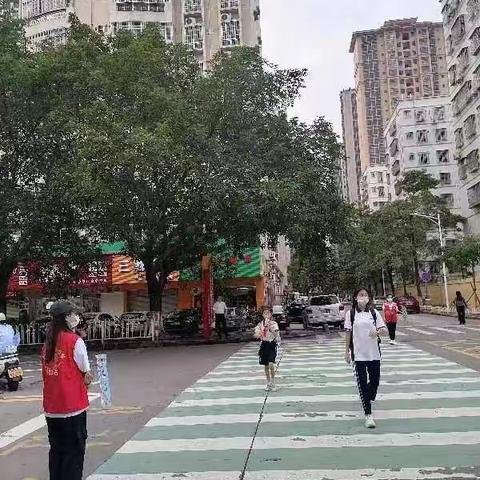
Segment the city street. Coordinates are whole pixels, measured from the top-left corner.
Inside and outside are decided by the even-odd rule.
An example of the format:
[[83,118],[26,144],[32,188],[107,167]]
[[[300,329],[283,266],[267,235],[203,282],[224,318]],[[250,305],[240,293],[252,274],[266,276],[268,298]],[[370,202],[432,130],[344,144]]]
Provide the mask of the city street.
[[[114,406],[108,411],[101,410],[94,386],[89,422],[90,434],[85,473],[91,480],[132,479],[134,474],[155,475],[138,478],[159,479],[188,478],[206,480],[252,479],[299,479],[352,480],[361,478],[399,480],[428,479],[474,479],[480,477],[478,454],[480,429],[480,321],[470,321],[465,328],[458,327],[454,318],[420,315],[411,317],[399,327],[398,346],[384,345],[383,379],[375,409],[379,427],[374,431],[365,431],[352,373],[343,361],[342,334],[320,332],[313,338],[284,342],[278,378],[278,391],[265,395],[263,377],[256,358],[257,344],[166,348],[109,352],[109,360]],[[1,480],[47,479],[48,443],[41,413],[41,387],[38,359],[31,356],[23,359],[27,377],[19,392],[0,394],[1,431],[0,452]]]

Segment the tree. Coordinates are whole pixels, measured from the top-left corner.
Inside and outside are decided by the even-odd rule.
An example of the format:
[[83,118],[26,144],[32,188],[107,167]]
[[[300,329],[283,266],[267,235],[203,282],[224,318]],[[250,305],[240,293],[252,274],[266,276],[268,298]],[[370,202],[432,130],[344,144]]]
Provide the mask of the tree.
[[287,118],[287,112],[303,84],[305,72],[301,70],[282,70],[266,62],[255,49],[239,48],[216,59],[209,74],[202,75],[192,54],[181,45],[166,45],[157,30],[149,29],[137,38],[125,33],[107,40],[73,21],[69,42],[56,55],[57,83],[62,85],[62,106],[65,124],[72,121],[78,160],[75,176],[79,197],[99,236],[106,240],[125,240],[127,253],[144,263],[152,310],[161,310],[162,293],[169,273],[196,265],[203,254],[216,254],[220,238],[234,251],[259,243],[260,236],[274,242],[279,234],[287,234],[292,239],[298,222],[305,222],[307,211],[316,213],[309,218],[320,239],[325,240],[329,222],[340,206],[331,195],[334,178],[334,155],[337,145],[331,126],[321,118],[311,126]]
[[21,23],[10,15],[10,10],[4,6],[0,10],[0,212],[0,311],[6,311],[6,297],[10,277],[19,262],[52,262],[62,249],[68,248],[72,258],[90,243],[81,233],[83,219],[81,212],[72,201],[72,175],[74,156],[72,151],[71,132],[57,119],[57,100],[62,94],[56,90],[53,56],[34,55],[26,51]]
[[480,238],[477,236],[465,236],[462,241],[456,245],[446,253],[446,259],[450,267],[448,268],[465,270],[470,272],[472,279],[472,284],[475,307],[480,303],[477,293],[476,268],[480,263]]

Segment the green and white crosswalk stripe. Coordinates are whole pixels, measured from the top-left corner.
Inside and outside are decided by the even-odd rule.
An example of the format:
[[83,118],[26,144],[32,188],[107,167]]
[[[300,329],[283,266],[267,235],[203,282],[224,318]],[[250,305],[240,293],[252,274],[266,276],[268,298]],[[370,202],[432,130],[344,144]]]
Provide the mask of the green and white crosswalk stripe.
[[359,399],[351,369],[344,364],[342,339],[325,343],[309,341],[285,343],[278,373],[278,391],[266,394],[264,378],[256,356],[258,345],[248,345],[182,393],[159,417],[153,419],[88,480],[171,480],[175,479],[218,480],[409,480],[480,479],[480,377],[478,372],[406,345],[384,347],[381,388],[374,411],[379,427],[374,431],[365,430]]

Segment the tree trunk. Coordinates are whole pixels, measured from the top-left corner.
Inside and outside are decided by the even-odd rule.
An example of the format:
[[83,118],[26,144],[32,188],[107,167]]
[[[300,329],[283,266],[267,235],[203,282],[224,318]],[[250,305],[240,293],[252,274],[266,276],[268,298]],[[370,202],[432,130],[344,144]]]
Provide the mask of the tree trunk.
[[395,287],[393,275],[393,270],[392,268],[388,268],[387,271],[388,279],[390,286],[392,295],[395,296]]
[[157,312],[162,312],[163,300],[163,292],[168,280],[168,273],[161,272],[159,273],[156,272],[154,266],[153,261],[143,259],[148,289],[148,293],[150,302],[150,311]]
[[472,280],[473,284],[474,300],[475,310],[477,309],[478,305],[477,287],[476,280],[476,274],[475,269],[476,265],[474,264],[472,264]]
[[402,270],[402,280],[404,295],[406,296],[408,295],[407,288],[406,274],[407,270],[406,266],[404,263]]
[[9,280],[15,268],[15,263],[9,263],[5,264],[0,264],[0,312],[6,314],[7,302],[7,296],[8,290]]
[[415,251],[413,259],[414,265],[415,284],[416,284],[417,294],[421,299],[423,296],[421,288],[421,283],[419,275],[419,266],[418,257],[416,251]]

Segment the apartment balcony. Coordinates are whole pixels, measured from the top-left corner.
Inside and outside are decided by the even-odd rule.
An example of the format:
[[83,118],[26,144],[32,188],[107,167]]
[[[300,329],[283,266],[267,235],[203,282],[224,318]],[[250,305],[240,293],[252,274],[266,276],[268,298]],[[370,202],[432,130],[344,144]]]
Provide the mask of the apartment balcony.
[[469,208],[474,208],[479,206],[480,204],[480,182],[479,182],[467,190],[467,195]]
[[391,157],[395,156],[398,151],[398,139],[395,138],[391,144],[390,143],[389,152]]
[[452,27],[452,42],[454,46],[456,46],[460,44],[463,40],[466,34],[465,16],[461,15],[457,18],[457,19]]
[[391,170],[392,175],[397,176],[399,175],[400,171],[400,166],[399,159],[392,163]]
[[477,27],[472,34],[470,38],[472,45],[472,55],[477,56],[480,51],[480,27]]
[[462,181],[467,179],[468,175],[467,166],[465,162],[465,159],[460,159],[462,160],[458,160],[458,171],[459,179],[462,180]]
[[468,0],[466,8],[467,12],[468,19],[472,24],[479,15],[480,11],[480,1],[478,0]]
[[466,158],[466,162],[467,173],[477,173],[480,167],[479,154],[478,150],[472,150],[474,151],[470,152]]
[[202,1],[200,0],[185,0],[184,5],[184,14],[189,15],[201,15],[202,13]]
[[398,197],[402,192],[402,185],[400,181],[397,181],[394,186],[395,194]]
[[473,100],[475,94],[476,96],[476,90],[473,89],[473,82],[470,80],[464,83],[464,85],[455,97],[452,102],[452,107],[453,115],[456,116],[460,115],[468,104]]

